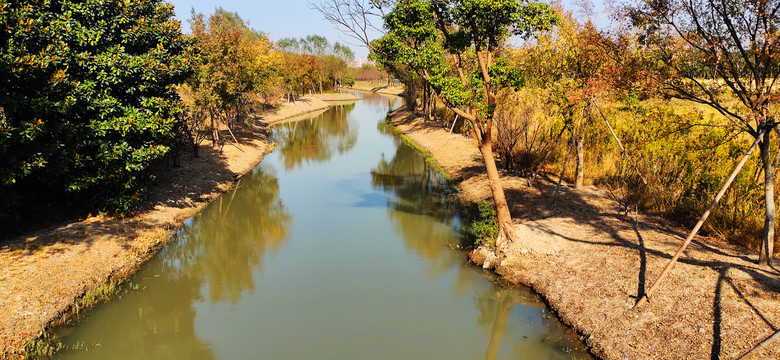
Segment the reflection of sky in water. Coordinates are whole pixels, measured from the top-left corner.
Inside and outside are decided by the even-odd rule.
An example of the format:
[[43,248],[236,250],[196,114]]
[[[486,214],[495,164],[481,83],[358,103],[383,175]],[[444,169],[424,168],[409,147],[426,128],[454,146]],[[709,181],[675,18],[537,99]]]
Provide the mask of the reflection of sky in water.
[[87,321],[72,330],[65,343],[101,344],[87,351],[62,353],[61,358],[168,359],[235,359],[258,358],[283,359],[380,359],[419,358],[442,359],[520,358],[571,359],[573,354],[559,350],[572,344],[553,318],[544,316],[544,307],[528,290],[496,288],[486,273],[465,264],[465,254],[450,248],[461,241],[460,220],[443,195],[449,191],[442,179],[430,170],[421,157],[387,132],[378,130],[395,98],[363,93],[361,101],[329,111],[310,120],[278,125],[272,132],[277,149],[238,184],[237,189],[224,194],[180,232],[179,240],[168,246],[131,280],[141,287],[91,312]]
[[369,193],[365,193],[360,195],[360,200],[350,206],[357,207],[387,207],[387,197],[382,193],[374,192]]

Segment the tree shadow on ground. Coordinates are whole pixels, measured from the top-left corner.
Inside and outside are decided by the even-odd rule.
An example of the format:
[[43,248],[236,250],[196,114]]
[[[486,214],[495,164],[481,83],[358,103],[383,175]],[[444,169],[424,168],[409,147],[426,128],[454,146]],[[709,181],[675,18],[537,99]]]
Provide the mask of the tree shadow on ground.
[[37,224],[33,230],[0,241],[0,253],[12,253],[15,258],[37,254],[54,254],[67,252],[69,247],[76,245],[87,245],[83,252],[97,240],[108,238],[119,244],[124,250],[132,249],[132,241],[153,229],[174,230],[183,219],[151,215],[153,210],[166,207],[169,213],[207,203],[223,191],[224,184],[236,179],[240,176],[229,168],[228,158],[223,149],[228,146],[246,147],[250,141],[265,141],[266,135],[263,129],[240,128],[233,132],[240,144],[235,144],[226,129],[222,130],[220,135],[228,141],[222,148],[208,146],[209,142],[199,147],[198,158],[192,152],[185,152],[180,155],[180,165],[175,167],[169,157],[151,169],[155,179],[149,188],[145,197],[133,210],[134,215],[126,218],[119,216],[91,216],[89,210],[72,211],[64,204],[62,216]]
[[[560,228],[540,226],[541,230],[572,243],[587,244],[602,247],[625,249],[625,257],[636,256],[638,260],[633,283],[637,293],[628,295],[636,301],[645,295],[648,280],[654,281],[658,271],[648,271],[648,262],[654,263],[653,269],[668,262],[687,234],[687,229],[677,227],[658,217],[643,215],[626,216],[618,203],[591,187],[583,191],[576,191],[565,185],[558,195],[557,207],[551,208],[551,197],[555,190],[555,182],[548,180],[537,181],[533,188],[511,184],[505,191],[514,219],[544,222],[547,218],[567,219],[577,223],[587,224],[609,237],[587,236],[572,236]],[[780,293],[780,273],[776,267],[759,267],[754,259],[747,255],[746,250],[733,245],[701,238],[695,240],[678,261],[678,270],[681,264],[710,270],[718,275],[712,284],[708,281],[705,287],[715,289],[712,305],[712,334],[711,359],[717,359],[730,354],[723,354],[722,324],[727,316],[737,317],[737,302],[754,314],[773,332],[778,331],[779,325],[769,320],[779,315],[764,303],[764,307],[755,304],[758,300],[773,301]],[[724,298],[725,288],[731,288],[737,297]],[[645,232],[654,233],[650,242],[643,236]],[[726,301],[730,302],[726,310],[723,305]],[[666,288],[658,291],[677,291]],[[693,292],[701,289],[692,288],[687,290]]]

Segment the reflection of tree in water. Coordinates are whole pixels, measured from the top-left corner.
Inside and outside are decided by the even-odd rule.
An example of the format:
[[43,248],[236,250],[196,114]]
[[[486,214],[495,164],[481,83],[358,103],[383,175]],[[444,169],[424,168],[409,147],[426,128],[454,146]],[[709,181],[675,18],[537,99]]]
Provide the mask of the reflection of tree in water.
[[[512,309],[517,305],[527,308],[534,312],[545,308],[544,304],[539,300],[537,295],[528,289],[498,286],[485,290],[477,290],[474,297],[474,303],[480,314],[477,321],[489,338],[485,358],[489,360],[496,359],[503,340],[512,342],[513,355],[508,358],[549,359],[557,358],[564,359],[571,358],[572,353],[564,353],[558,350],[571,347],[571,340],[567,334],[561,330],[557,320],[553,314],[546,312],[542,319],[542,324],[528,324],[527,332],[522,329],[511,329],[509,320]],[[577,357],[590,357],[583,351],[577,351]],[[506,335],[515,336],[504,339]]]
[[210,207],[189,227],[184,230],[182,235],[191,244],[182,249],[182,253],[169,257],[173,270],[182,273],[196,274],[206,281],[209,291],[209,300],[213,303],[226,300],[236,303],[244,290],[254,290],[253,269],[260,267],[266,253],[274,254],[289,236],[291,216],[279,197],[279,186],[277,178],[271,174],[266,166],[261,165],[238,183],[236,189],[225,194]]
[[[85,346],[97,359],[105,352],[104,358],[117,358],[121,356],[130,359],[197,359],[208,360],[216,358],[208,345],[196,336],[194,325],[195,312],[191,300],[200,298],[201,279],[181,272],[172,276],[164,272],[146,282],[148,287],[155,290],[143,291],[132,291],[124,295],[121,300],[126,305],[109,307],[90,321],[88,330],[80,326],[77,331],[87,330],[90,334],[75,333],[71,337],[73,342],[86,340],[81,336],[90,336]],[[61,354],[60,359],[81,358],[84,354],[78,351]],[[100,347],[94,346],[94,342],[101,343]],[[115,329],[115,331],[107,331],[103,329]]]
[[348,113],[354,109],[354,103],[333,106],[330,110],[311,119],[284,123],[273,128],[273,138],[276,143],[283,162],[286,169],[291,169],[301,165],[305,162],[323,162],[328,160],[336,153],[344,153],[353,147],[357,140],[357,123],[348,120]]
[[373,109],[377,109],[378,112],[384,113],[388,111],[393,110],[401,104],[401,98],[397,96],[391,95],[387,95],[376,93],[370,93],[362,92],[358,94],[355,94],[361,98],[361,102],[368,105]]
[[192,225],[181,230],[176,242],[163,249],[159,255],[136,276],[145,278],[146,291],[129,291],[121,300],[126,306],[109,307],[89,323],[91,329],[118,329],[97,334],[73,333],[74,341],[83,340],[84,335],[96,338],[103,346],[89,351],[104,352],[142,359],[214,359],[210,347],[196,336],[194,327],[195,311],[193,302],[203,302],[202,289],[208,289],[208,301],[214,303],[227,300],[234,304],[238,301],[242,292],[254,288],[253,270],[259,268],[266,253],[274,254],[289,236],[291,216],[279,197],[279,181],[262,164],[239,182],[235,190],[226,193],[195,220]]
[[454,215],[446,196],[453,192],[444,179],[430,168],[423,158],[412,148],[404,144],[398,144],[394,157],[388,162],[383,155],[378,165],[371,171],[372,179],[372,186],[394,194],[396,198],[391,200],[390,207],[395,210],[408,213],[430,216],[449,225],[453,223]]
[[[462,266],[463,254],[452,251],[447,245],[454,237],[452,228],[455,221],[454,213],[446,197],[451,191],[445,181],[429,167],[421,156],[412,148],[399,142],[394,157],[388,161],[383,157],[371,173],[373,186],[395,195],[388,202],[389,215],[397,231],[402,234],[406,247],[429,260],[432,268],[437,275],[456,268],[455,290],[461,294],[473,291],[473,282],[479,278],[470,267]],[[496,359],[503,340],[512,342],[513,358],[555,358],[568,359],[572,355],[556,351],[571,345],[569,338],[560,329],[554,316],[544,317],[544,324],[535,324],[536,328],[527,332],[528,336],[514,336],[523,333],[524,329],[509,329],[510,314],[515,305],[534,307],[533,312],[545,307],[532,291],[524,289],[493,286],[483,291],[475,291],[474,304],[480,314],[478,321],[488,340],[485,359]],[[380,125],[380,131],[389,131]],[[576,356],[587,356],[584,352]],[[508,333],[511,338],[504,339]]]
[[383,157],[375,168],[371,171],[373,187],[393,194],[388,201],[389,215],[397,231],[402,234],[406,247],[430,260],[433,271],[438,274],[453,268],[462,269],[459,265],[460,260],[450,250],[448,243],[458,236],[453,229],[455,221],[454,212],[446,196],[451,193],[451,189],[441,176],[431,170],[422,157],[406,144],[398,144],[394,157],[388,161]]

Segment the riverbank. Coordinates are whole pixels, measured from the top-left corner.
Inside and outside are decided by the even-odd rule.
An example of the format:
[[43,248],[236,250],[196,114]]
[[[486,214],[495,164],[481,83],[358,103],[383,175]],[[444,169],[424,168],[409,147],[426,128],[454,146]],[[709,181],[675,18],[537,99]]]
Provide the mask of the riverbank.
[[[38,338],[43,330],[54,324],[64,315],[78,311],[77,307],[85,306],[83,299],[101,293],[111,284],[122,280],[134,272],[166,243],[185,220],[200,212],[223,192],[230,189],[236,180],[255,167],[273,148],[262,127],[299,115],[327,109],[330,105],[323,98],[330,99],[332,94],[305,97],[258,116],[259,127],[243,130],[235,134],[240,144],[236,145],[229,141],[220,152],[207,141],[201,146],[198,159],[182,154],[180,167],[162,169],[148,195],[134,216],[122,219],[96,216],[36,231],[0,243],[0,358],[16,358],[23,354],[25,345]],[[342,101],[353,95],[337,94]]]
[[367,92],[371,92],[380,94],[400,96],[404,92],[405,88],[403,85],[389,85],[383,82],[377,82],[357,81],[354,85],[350,87],[346,87],[346,89],[351,90]]
[[[555,186],[554,179],[542,178],[529,187],[524,178],[502,173],[502,181],[520,239],[512,244],[502,259],[491,258],[492,249],[479,248],[469,256],[472,262],[495,271],[511,283],[530,286],[544,298],[562,321],[579,333],[594,355],[606,359],[622,359],[737,358],[777,331],[780,324],[780,271],[755,266],[757,256],[752,252],[706,238],[697,238],[649,303],[636,310],[631,310],[637,296],[657,277],[689,230],[676,227],[660,218],[639,214],[628,217],[621,215],[620,205],[604,191],[592,186],[578,193],[568,186],[562,187],[555,208],[550,205]],[[480,155],[473,141],[463,135],[449,134],[447,129],[429,127],[418,117],[403,108],[392,113],[388,119],[401,133],[428,151],[442,169],[460,184],[462,200],[469,205],[492,197]],[[754,359],[780,358],[780,343],[776,342],[762,349]]]
[[285,101],[281,107],[263,112],[253,117],[259,123],[268,125],[294,117],[314,112],[328,109],[332,105],[328,102],[347,101],[355,101],[359,99],[353,95],[344,93],[325,93],[312,95],[302,97],[294,101],[290,102]]

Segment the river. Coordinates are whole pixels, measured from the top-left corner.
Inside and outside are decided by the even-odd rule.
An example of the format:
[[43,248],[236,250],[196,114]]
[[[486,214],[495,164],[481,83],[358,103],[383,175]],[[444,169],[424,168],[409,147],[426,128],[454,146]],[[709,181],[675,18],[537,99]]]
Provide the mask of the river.
[[466,263],[466,253],[452,248],[464,241],[464,223],[450,200],[453,192],[413,149],[401,142],[383,122],[388,110],[400,104],[400,98],[360,93],[361,101],[340,105],[304,120],[276,125],[271,130],[275,151],[198,216],[188,221],[173,240],[142,267],[115,298],[81,314],[79,323],[58,329],[58,337],[68,349],[54,356],[59,359],[574,359],[591,358],[572,334],[568,333],[533,292],[525,288],[499,286],[494,275]]

